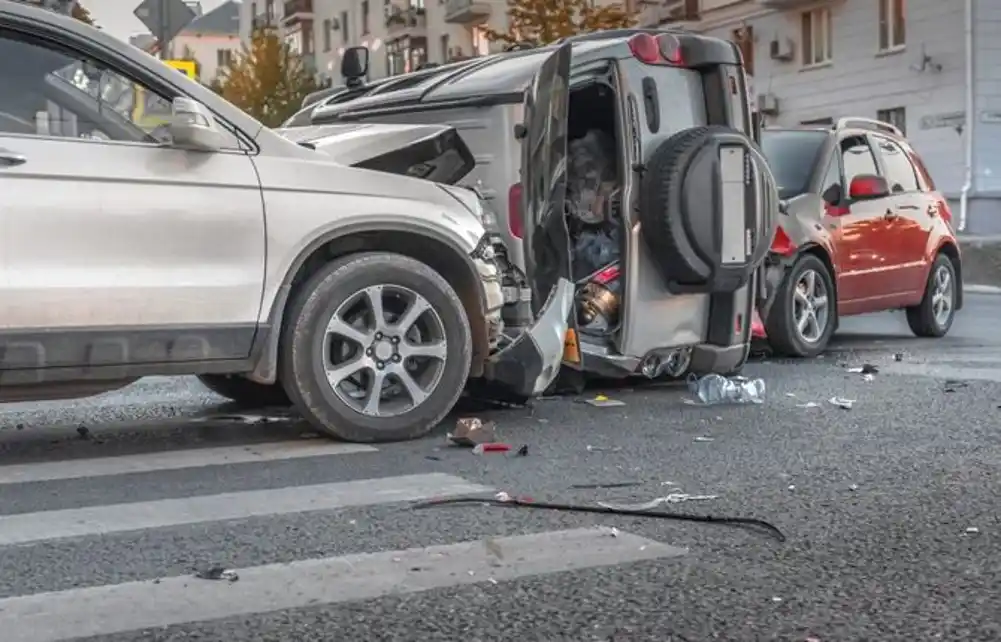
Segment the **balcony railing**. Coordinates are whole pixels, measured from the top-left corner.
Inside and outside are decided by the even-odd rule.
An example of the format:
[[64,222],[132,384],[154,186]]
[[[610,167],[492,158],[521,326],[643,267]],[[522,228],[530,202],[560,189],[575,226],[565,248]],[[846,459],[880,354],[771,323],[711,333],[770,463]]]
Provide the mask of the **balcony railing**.
[[471,0],[446,0],[445,9],[445,21],[449,23],[458,24],[466,24],[483,22],[491,16],[491,4],[487,2]]
[[388,35],[392,37],[397,37],[425,30],[427,26],[427,20],[425,8],[415,8],[417,7],[405,8],[397,7],[391,5],[388,9],[386,17],[386,26]]
[[313,16],[313,0],[286,0],[283,5],[283,11],[282,25],[286,26],[307,20],[311,20]]

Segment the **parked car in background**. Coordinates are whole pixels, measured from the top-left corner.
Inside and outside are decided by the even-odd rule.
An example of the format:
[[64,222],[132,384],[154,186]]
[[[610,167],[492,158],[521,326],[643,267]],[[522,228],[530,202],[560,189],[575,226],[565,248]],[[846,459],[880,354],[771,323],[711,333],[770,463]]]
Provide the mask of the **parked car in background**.
[[[119,388],[147,375],[196,375],[211,389],[238,402],[258,404],[292,403],[319,431],[351,441],[392,441],[425,435],[450,411],[469,379],[486,381],[524,396],[539,395],[558,374],[572,309],[573,283],[560,273],[538,285],[538,304],[518,326],[504,324],[505,280],[513,278],[498,258],[505,250],[484,227],[486,212],[473,191],[427,180],[439,175],[401,176],[350,166],[367,154],[428,153],[451,159],[470,159],[453,129],[446,126],[368,125],[363,135],[328,136],[333,150],[325,153],[277,134],[208,89],[134,47],[69,17],[7,0],[0,0],[0,225],[0,295],[4,308],[0,338],[0,402],[84,397]],[[170,122],[149,132],[134,121],[133,85],[167,105]],[[528,117],[526,127],[546,130],[547,121]]]
[[[628,29],[587,34],[542,49],[529,47],[442,67],[406,87],[386,88],[341,104],[320,106],[311,113],[316,133],[295,129],[284,133],[326,149],[322,127],[362,127],[376,123],[416,123],[454,126],[476,161],[457,181],[480,191],[497,218],[492,230],[507,248],[507,258],[525,276],[511,286],[522,293],[523,307],[510,310],[514,321],[539,305],[551,279],[563,277],[576,283],[576,340],[568,344],[567,366],[608,377],[727,373],[738,371],[747,357],[758,272],[771,240],[777,197],[767,163],[754,144],[747,89],[740,54],[731,42],[680,31]],[[420,176],[457,160],[442,157],[438,164],[396,156],[358,166]]]
[[938,191],[922,160],[896,127],[870,119],[846,118],[829,127],[766,128],[761,132],[762,148],[776,177],[782,209],[766,266],[767,299],[760,310],[769,344],[778,353],[791,356],[813,356],[822,351],[837,328],[839,317],[904,308],[909,326],[918,337],[942,337],[950,330],[955,314],[963,305],[962,264],[948,203]]

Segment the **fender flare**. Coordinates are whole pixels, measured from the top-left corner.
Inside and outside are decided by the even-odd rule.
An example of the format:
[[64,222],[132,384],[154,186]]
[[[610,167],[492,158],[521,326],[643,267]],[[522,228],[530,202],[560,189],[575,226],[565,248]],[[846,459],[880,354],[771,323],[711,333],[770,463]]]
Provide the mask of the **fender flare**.
[[[253,369],[247,376],[251,380],[264,384],[273,384],[277,380],[278,350],[284,322],[284,316],[295,279],[311,256],[327,244],[356,235],[371,232],[400,232],[440,242],[453,249],[456,255],[462,259],[475,283],[480,310],[485,313],[486,295],[476,267],[471,256],[446,234],[431,227],[398,221],[389,222],[376,220],[349,224],[341,226],[320,235],[304,247],[292,262],[274,296],[266,324],[260,324],[254,338]],[[340,255],[350,254],[367,249],[360,248]],[[474,356],[476,353],[476,337],[474,337]]]

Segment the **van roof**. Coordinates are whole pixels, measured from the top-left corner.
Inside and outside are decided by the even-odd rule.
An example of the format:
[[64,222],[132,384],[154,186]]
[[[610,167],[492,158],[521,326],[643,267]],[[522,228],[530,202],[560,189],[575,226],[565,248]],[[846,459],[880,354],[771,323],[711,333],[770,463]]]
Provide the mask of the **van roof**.
[[[423,81],[395,91],[376,92],[346,103],[321,107],[314,112],[314,119],[322,121],[336,118],[340,114],[374,107],[387,108],[415,103],[499,95],[521,95],[541,65],[559,47],[554,45],[535,49],[524,49],[474,58],[456,65],[445,73],[431,74]],[[625,38],[615,38],[573,43],[574,61],[603,57],[629,55],[625,46]]]

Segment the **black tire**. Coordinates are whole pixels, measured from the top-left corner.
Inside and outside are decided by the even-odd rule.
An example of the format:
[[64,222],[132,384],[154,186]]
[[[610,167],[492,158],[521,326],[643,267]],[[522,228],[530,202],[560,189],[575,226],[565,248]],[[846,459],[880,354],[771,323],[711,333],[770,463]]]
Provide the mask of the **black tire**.
[[[906,309],[906,316],[908,324],[914,334],[919,337],[932,338],[940,338],[947,334],[954,320],[957,295],[956,288],[961,286],[957,281],[955,267],[949,257],[943,254],[939,254],[931,267],[923,298],[920,304]],[[948,271],[951,287],[948,294],[951,298],[948,316],[942,323],[936,319],[934,308],[934,299],[936,288],[936,276],[943,270]]]
[[201,383],[215,393],[229,399],[246,408],[259,408],[291,405],[291,401],[282,385],[277,383],[269,385],[257,383],[246,378],[241,375],[229,375],[207,374],[197,376]]
[[[837,319],[837,305],[832,276],[823,261],[813,254],[802,254],[787,272],[780,285],[768,317],[765,321],[766,332],[770,346],[777,356],[798,357],[813,357],[823,352],[835,330]],[[823,281],[828,299],[828,315],[825,327],[819,338],[814,342],[805,341],[796,328],[794,299],[796,284],[807,270],[813,270]]]
[[[405,256],[388,253],[363,253],[345,257],[323,267],[304,284],[288,310],[281,340],[279,357],[280,377],[293,403],[316,428],[331,436],[348,441],[366,443],[410,440],[426,435],[446,416],[461,395],[470,370],[472,350],[470,325],[460,298],[444,278],[426,265]],[[447,345],[444,367],[437,386],[422,403],[400,414],[382,417],[365,415],[345,403],[328,383],[324,373],[323,344],[327,323],[339,306],[364,288],[378,285],[401,286],[416,292],[428,302],[441,320]]]
[[[717,244],[715,216],[720,215],[714,196],[713,162],[718,164],[718,145],[720,141],[742,145],[756,158],[761,156],[755,143],[737,130],[721,126],[703,126],[683,130],[669,137],[654,151],[646,165],[640,190],[638,214],[644,240],[651,250],[651,257],[666,281],[690,285],[709,283],[719,271],[722,259]],[[752,269],[765,256],[770,238],[766,239],[764,234],[757,234],[747,269]],[[761,222],[762,226],[771,222],[769,218]]]

